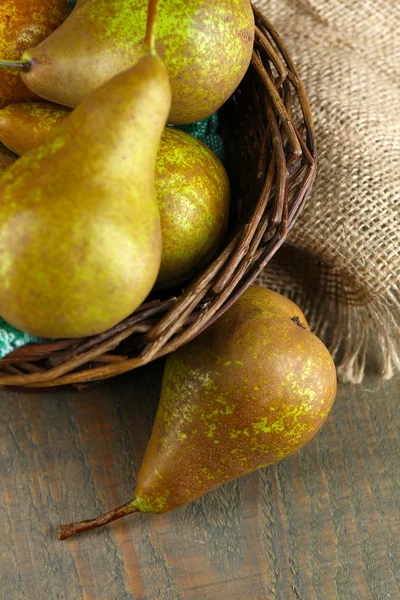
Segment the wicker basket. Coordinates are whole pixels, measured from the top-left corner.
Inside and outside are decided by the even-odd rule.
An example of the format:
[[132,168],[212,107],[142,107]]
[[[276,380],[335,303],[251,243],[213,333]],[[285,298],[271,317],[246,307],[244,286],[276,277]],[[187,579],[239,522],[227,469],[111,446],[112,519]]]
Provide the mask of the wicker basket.
[[307,96],[287,49],[272,25],[258,9],[254,8],[256,23],[255,47],[250,69],[239,88],[221,111],[222,128],[228,155],[228,167],[233,190],[230,235],[221,254],[180,296],[150,300],[124,321],[106,333],[90,338],[29,345],[15,351],[0,361],[0,385],[9,387],[44,388],[70,384],[78,386],[112,377],[143,365],[176,349],[191,340],[212,323],[244,292],[279,249],[302,210],[316,174],[316,151],[313,121]]

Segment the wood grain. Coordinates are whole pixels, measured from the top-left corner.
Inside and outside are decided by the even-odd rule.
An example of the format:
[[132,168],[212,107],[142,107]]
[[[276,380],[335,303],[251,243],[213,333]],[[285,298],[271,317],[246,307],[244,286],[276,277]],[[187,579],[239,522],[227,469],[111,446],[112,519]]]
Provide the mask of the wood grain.
[[56,540],[55,527],[61,522],[88,517],[127,501],[133,492],[135,477],[149,437],[159,393],[163,364],[161,360],[150,366],[82,392],[69,390],[47,393],[0,392],[0,597],[9,600],[380,600],[400,598],[400,414],[398,409],[400,378],[385,383],[372,374],[362,387],[341,386],[335,407],[321,433],[302,451],[284,462],[230,484],[180,510],[165,516],[134,515],[109,527],[63,543]]

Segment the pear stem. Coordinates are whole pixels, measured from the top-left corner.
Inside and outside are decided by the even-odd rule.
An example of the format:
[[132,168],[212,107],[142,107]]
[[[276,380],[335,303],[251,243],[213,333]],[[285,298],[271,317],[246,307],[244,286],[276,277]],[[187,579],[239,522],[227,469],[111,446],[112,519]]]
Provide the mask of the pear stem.
[[291,318],[293,319],[292,320],[295,324],[304,329],[308,329],[307,328],[302,322],[299,316],[295,316]]
[[0,69],[3,69],[13,71],[29,71],[32,65],[33,64],[29,61],[0,61]]
[[155,38],[156,40],[156,27],[157,15],[159,0],[149,0],[148,7],[147,29],[146,31],[145,44],[147,48],[151,54],[156,54]]
[[93,519],[75,523],[61,525],[58,529],[59,540],[65,540],[80,533],[101,527],[135,512],[139,512],[139,510],[135,503],[135,500],[132,500],[120,507],[104,514]]

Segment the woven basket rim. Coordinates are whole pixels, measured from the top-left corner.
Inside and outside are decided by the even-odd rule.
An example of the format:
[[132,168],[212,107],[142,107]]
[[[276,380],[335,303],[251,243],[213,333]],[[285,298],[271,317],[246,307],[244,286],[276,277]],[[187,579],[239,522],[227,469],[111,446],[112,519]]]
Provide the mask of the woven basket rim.
[[[242,149],[241,160],[248,156],[245,168],[254,170],[252,186],[259,190],[252,214],[235,233],[215,260],[180,296],[144,303],[135,313],[112,329],[100,335],[80,340],[59,340],[43,343],[31,344],[14,351],[0,361],[0,386],[35,389],[61,386],[71,384],[80,387],[89,382],[100,381],[121,374],[148,363],[175,350],[195,337],[219,318],[252,283],[282,245],[303,209],[316,175],[317,159],[314,123],[308,97],[293,61],[280,35],[259,9],[253,6],[255,18],[255,42],[251,65],[244,81],[227,104],[225,110],[235,115],[235,126],[239,116],[238,137],[248,138]],[[294,114],[296,108],[303,118],[298,126]],[[126,344],[131,341],[131,347],[115,352]],[[247,127],[246,118],[252,118],[251,127]]]

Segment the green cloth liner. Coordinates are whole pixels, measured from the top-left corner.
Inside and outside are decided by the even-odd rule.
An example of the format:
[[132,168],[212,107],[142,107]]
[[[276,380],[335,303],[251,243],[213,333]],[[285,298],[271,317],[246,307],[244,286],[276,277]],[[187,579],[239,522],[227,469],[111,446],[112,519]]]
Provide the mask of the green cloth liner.
[[[203,142],[222,160],[223,158],[223,142],[221,137],[218,132],[218,117],[216,113],[209,118],[200,122],[188,125],[179,126],[180,129],[190,134]],[[0,359],[4,357],[14,350],[30,343],[44,341],[30,336],[12,327],[0,318]],[[72,7],[75,5],[75,0],[68,0]]]

